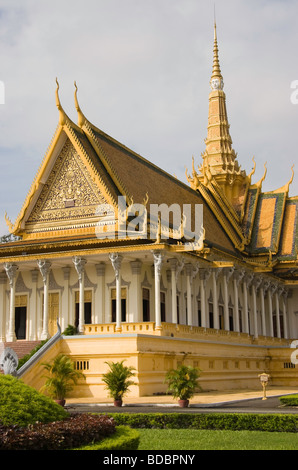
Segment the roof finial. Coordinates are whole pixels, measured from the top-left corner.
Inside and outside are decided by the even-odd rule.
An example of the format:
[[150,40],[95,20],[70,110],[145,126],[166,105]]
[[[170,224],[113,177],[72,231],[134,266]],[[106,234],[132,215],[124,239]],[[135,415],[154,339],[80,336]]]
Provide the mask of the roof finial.
[[287,188],[288,192],[289,191],[289,187],[293,181],[294,175],[294,163],[291,168],[292,174],[290,179],[287,185],[288,190]]
[[65,124],[66,118],[66,116],[61,104],[58,91],[59,89],[59,83],[57,77],[56,78],[56,82],[57,86],[56,91],[56,105],[59,111],[59,124],[61,125]]
[[79,127],[82,127],[85,121],[85,117],[82,112],[79,105],[77,97],[77,92],[78,88],[76,84],[76,81],[74,81],[75,91],[74,96],[75,102],[75,106],[78,113],[78,123]]
[[211,85],[212,90],[222,90],[223,88],[223,79],[220,68],[218,52],[217,34],[217,30],[215,16],[215,9],[214,12],[214,38],[213,59],[213,67],[211,79],[210,83]]

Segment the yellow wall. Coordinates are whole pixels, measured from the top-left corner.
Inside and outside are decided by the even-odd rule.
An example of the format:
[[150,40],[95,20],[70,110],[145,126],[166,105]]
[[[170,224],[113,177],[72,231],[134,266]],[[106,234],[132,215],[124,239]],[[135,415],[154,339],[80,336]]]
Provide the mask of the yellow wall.
[[107,361],[118,361],[125,360],[125,365],[134,367],[137,371],[135,379],[137,385],[130,388],[129,397],[145,396],[165,392],[167,387],[164,382],[166,371],[182,363],[196,367],[201,370],[200,384],[203,390],[227,390],[243,388],[259,388],[259,374],[265,371],[271,375],[273,385],[293,386],[297,384],[295,369],[284,365],[290,363],[290,357],[293,350],[284,345],[269,346],[254,344],[240,344],[235,342],[223,341],[222,336],[214,337],[214,341],[205,341],[200,338],[177,338],[169,336],[161,336],[149,334],[111,334],[62,337],[48,353],[22,377],[23,381],[39,390],[44,382],[41,362],[49,361],[60,352],[69,355],[86,376],[86,381],[80,381],[72,393],[72,397],[93,397],[100,400],[108,399],[108,394],[102,381],[102,374],[108,370]]

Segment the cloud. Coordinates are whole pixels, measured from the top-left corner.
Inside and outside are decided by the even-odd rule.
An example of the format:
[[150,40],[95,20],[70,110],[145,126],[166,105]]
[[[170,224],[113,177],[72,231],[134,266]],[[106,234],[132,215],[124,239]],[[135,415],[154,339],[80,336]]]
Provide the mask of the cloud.
[[[8,231],[2,222],[5,209],[13,221],[16,217],[57,125],[58,117],[55,101],[55,77],[59,77],[61,101],[66,112],[76,123],[76,115],[73,98],[75,79],[78,85],[80,105],[88,118],[104,131],[172,174],[185,181],[184,166],[190,167],[192,155],[199,161],[207,131],[209,82],[212,66],[213,32],[213,4],[205,0],[100,0],[70,1],[3,0],[0,11],[0,78],[5,84],[5,105],[0,105],[0,230]],[[253,154],[257,162],[256,180],[263,174],[263,162],[268,161],[268,174],[264,186],[266,190],[279,188],[290,178],[292,164],[296,161],[298,108],[290,102],[290,83],[298,77],[295,61],[298,35],[296,24],[298,5],[296,1],[227,0],[216,5],[216,14],[221,68],[224,78],[228,113],[233,144],[243,168],[250,172]],[[290,190],[292,194],[298,194],[295,178]]]

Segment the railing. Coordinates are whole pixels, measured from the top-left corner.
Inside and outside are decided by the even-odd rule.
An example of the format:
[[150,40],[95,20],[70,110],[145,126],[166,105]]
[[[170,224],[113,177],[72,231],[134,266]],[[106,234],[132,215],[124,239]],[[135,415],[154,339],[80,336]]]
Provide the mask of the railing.
[[177,338],[184,338],[201,339],[213,341],[217,339],[222,341],[245,344],[264,345],[270,345],[289,346],[290,340],[281,338],[262,336],[256,338],[252,335],[246,333],[195,326],[191,326],[182,324],[176,324],[164,322],[161,324],[161,328],[156,329],[154,322],[137,322],[131,323],[125,322],[121,324],[121,331],[116,330],[116,323],[102,324],[94,324],[84,325],[84,335],[109,335],[113,334],[117,335],[126,334],[148,334],[158,336],[163,336]]

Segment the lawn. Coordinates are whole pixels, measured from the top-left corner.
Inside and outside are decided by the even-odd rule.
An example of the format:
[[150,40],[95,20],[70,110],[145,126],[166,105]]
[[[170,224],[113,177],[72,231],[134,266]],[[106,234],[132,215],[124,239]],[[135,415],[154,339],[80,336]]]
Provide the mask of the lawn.
[[140,441],[139,450],[298,450],[298,437],[296,433],[276,432],[240,431],[198,430],[170,429],[138,429],[140,436]]

